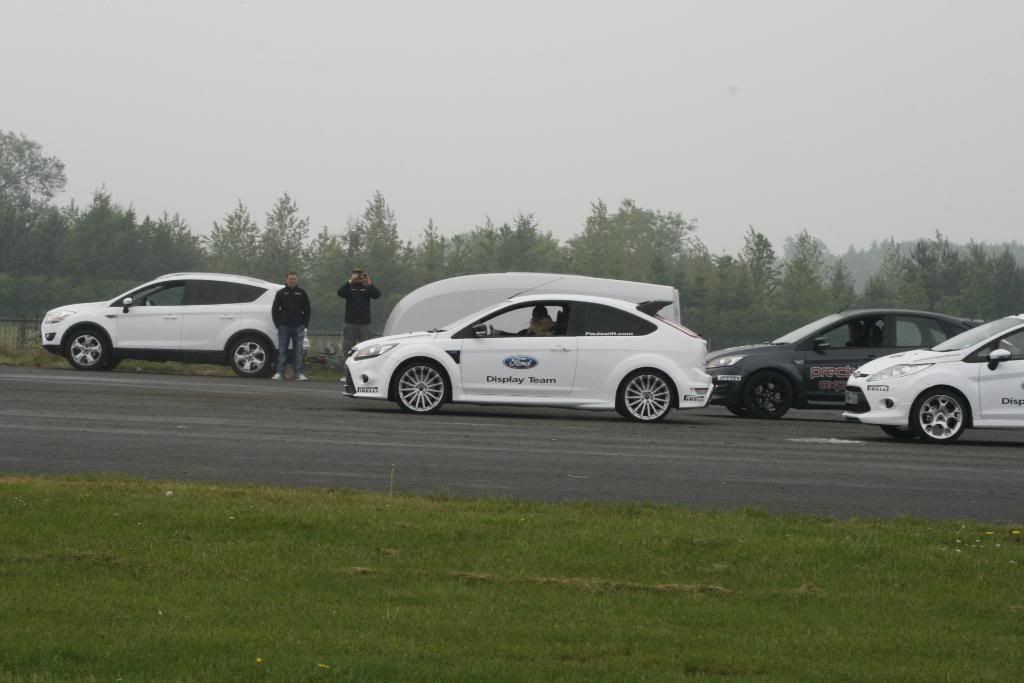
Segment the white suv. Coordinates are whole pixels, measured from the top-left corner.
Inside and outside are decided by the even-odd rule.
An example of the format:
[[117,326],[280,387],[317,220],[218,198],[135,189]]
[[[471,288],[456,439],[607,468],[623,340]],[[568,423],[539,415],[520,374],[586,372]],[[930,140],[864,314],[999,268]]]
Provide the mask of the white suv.
[[110,370],[126,358],[162,361],[171,360],[227,364],[243,377],[264,377],[273,374],[277,334],[272,320],[271,307],[276,293],[283,285],[248,277],[209,273],[177,273],[165,275],[107,301],[68,305],[51,310],[45,315],[41,328],[42,346],[52,353],[65,356],[72,366],[81,370]]

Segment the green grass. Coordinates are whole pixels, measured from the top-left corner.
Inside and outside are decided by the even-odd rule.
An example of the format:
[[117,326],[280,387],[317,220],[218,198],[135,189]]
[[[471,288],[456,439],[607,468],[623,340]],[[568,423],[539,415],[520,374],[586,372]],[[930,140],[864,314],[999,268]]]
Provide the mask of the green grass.
[[841,520],[774,515],[753,511],[708,514],[670,506],[531,503],[185,483],[157,483],[109,478],[32,478],[0,477],[0,681],[236,681],[372,680],[393,681],[719,680],[740,681],[1010,681],[1024,678],[1024,549],[1019,527],[952,522]]

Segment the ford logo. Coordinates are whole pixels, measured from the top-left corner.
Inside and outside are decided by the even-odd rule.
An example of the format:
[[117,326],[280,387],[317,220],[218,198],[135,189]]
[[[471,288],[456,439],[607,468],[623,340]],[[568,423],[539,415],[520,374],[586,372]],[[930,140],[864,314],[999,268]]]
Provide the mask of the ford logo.
[[503,360],[503,364],[507,367],[513,369],[529,369],[537,366],[539,362],[537,359],[530,356],[522,355],[515,355],[507,357]]

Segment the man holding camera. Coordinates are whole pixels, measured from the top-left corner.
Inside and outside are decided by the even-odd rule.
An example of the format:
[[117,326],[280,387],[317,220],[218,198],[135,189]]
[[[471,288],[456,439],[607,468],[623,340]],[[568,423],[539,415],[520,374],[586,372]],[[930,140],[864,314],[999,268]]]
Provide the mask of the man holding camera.
[[346,307],[344,323],[344,356],[355,345],[370,338],[370,300],[381,297],[381,292],[373,285],[369,274],[361,268],[357,267],[352,271],[348,281],[339,288],[336,295],[346,300]]

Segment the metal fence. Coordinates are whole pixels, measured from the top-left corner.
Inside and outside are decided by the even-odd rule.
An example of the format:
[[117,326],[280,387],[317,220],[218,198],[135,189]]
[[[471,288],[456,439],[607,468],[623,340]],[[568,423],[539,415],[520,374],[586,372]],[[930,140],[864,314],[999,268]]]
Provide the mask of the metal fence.
[[40,326],[42,322],[40,318],[18,317],[0,317],[0,352],[12,352],[41,347],[40,334]]

